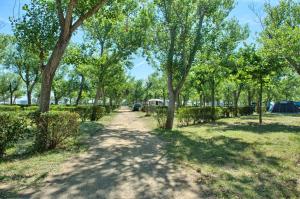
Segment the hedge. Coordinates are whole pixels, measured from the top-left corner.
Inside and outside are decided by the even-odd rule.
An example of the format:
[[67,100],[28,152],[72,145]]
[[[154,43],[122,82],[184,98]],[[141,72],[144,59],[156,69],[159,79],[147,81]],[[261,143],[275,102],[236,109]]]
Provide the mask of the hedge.
[[11,112],[0,112],[0,156],[1,158],[4,154],[6,149],[16,143],[20,137],[22,137],[28,131],[25,119]]
[[[215,107],[215,114],[213,117],[212,113],[213,109],[212,107],[183,107],[178,110],[177,116],[181,125],[187,125],[205,122],[211,122],[217,119],[224,118],[233,117],[234,113],[234,108],[232,107]],[[238,110],[238,114],[241,116],[252,115],[254,112],[254,107],[239,107]]]
[[77,136],[79,131],[79,114],[66,111],[50,111],[45,113],[37,113],[33,116],[33,120],[36,126],[35,142],[35,146],[37,151],[43,151],[56,148],[65,144],[68,140]]
[[14,111],[20,111],[21,109],[21,107],[17,105],[0,105],[0,110],[1,112]]

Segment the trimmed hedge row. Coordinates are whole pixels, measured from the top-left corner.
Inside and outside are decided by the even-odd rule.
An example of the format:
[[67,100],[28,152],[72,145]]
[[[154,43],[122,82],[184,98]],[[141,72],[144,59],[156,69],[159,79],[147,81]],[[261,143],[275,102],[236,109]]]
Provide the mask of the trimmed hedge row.
[[[89,105],[70,106],[64,105],[51,105],[51,111],[65,111],[78,113],[82,121],[87,121],[85,120],[91,119],[93,110],[96,109],[95,114],[96,112],[96,120],[98,120],[104,116],[105,114],[109,114],[110,113],[117,108],[119,107],[117,106],[96,106],[96,107]],[[33,105],[35,106],[14,105],[0,105],[0,112],[8,112],[6,111],[13,112],[26,111],[33,112],[38,111],[38,106]]]
[[31,112],[27,112],[23,111],[18,113],[9,111],[11,112],[0,112],[0,159],[5,153],[6,149],[7,149],[15,144],[23,138],[27,136],[34,137],[34,149],[37,151],[43,151],[63,146],[73,139],[78,135],[79,129],[79,116],[77,113],[66,111],[52,111],[45,113]]
[[[202,107],[204,108],[198,107],[186,107],[178,109],[178,114],[177,114],[179,121],[182,125],[190,125],[192,122],[193,124],[200,123],[211,122],[218,119],[223,118],[232,117],[234,114],[234,108],[232,107],[215,107],[214,110],[213,109],[212,107]],[[254,107],[239,107],[238,110],[238,114],[241,116],[252,115],[254,112]],[[213,116],[213,110],[214,114]]]
[[79,128],[79,118],[83,121],[90,119],[93,110],[96,110],[96,118],[97,120],[104,116],[108,111],[112,111],[112,109],[107,109],[101,106],[78,106],[74,107],[68,106],[69,107],[57,106],[51,107],[51,111],[44,113],[37,112],[37,106],[27,107],[23,107],[23,112],[21,106],[9,106],[5,105],[0,107],[0,159],[5,153],[6,149],[17,143],[22,138],[26,136],[35,137],[34,147],[38,151],[43,151],[63,146],[71,140],[74,140],[78,134]]

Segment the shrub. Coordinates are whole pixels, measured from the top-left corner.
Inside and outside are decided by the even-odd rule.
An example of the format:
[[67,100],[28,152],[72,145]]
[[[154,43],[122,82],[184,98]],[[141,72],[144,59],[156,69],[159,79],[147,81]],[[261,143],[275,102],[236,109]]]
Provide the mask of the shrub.
[[238,110],[239,115],[243,116],[252,115],[254,113],[255,109],[255,108],[251,106],[246,106],[248,107],[239,107]]
[[38,151],[43,151],[56,148],[63,145],[69,140],[76,137],[79,131],[79,121],[78,123],[79,114],[66,111],[52,111],[44,113],[34,113],[34,121],[36,125],[37,129],[36,131],[35,146]]
[[155,112],[154,116],[157,121],[159,129],[160,128],[165,128],[167,117],[167,111],[168,107],[164,106],[158,106],[160,107],[155,107]]
[[24,105],[23,110],[28,111],[38,111],[39,107],[37,106],[25,106]]
[[104,107],[100,106],[92,106],[91,109],[90,120],[92,121],[96,121],[100,119],[105,115],[105,111],[106,111]]
[[197,119],[197,114],[198,116],[197,111],[200,109],[196,108],[190,108],[184,107],[186,108],[180,108],[177,113],[180,124],[184,125],[188,125],[187,126],[193,121],[193,123],[195,123]]
[[18,140],[22,135],[26,133],[27,130],[26,123],[25,119],[15,114],[6,112],[2,112],[1,114],[0,112],[0,156],[1,158],[4,154],[6,149],[18,141]]
[[76,108],[75,106],[61,105],[51,105],[50,109],[53,111],[65,111],[74,112]]
[[0,105],[0,111],[2,112],[13,111],[17,112],[15,111],[20,111],[21,109],[21,107],[17,105]]
[[78,114],[79,114],[81,121],[83,122],[89,119],[90,118],[91,118],[92,111],[91,106],[86,106],[80,105],[82,106],[78,106],[73,110]]
[[194,124],[202,122],[210,122],[223,117],[224,113],[222,108],[220,107],[215,107],[214,110],[214,115],[212,114],[213,112],[213,108],[211,107],[183,107],[178,110],[178,118],[181,125],[188,125],[192,122]]

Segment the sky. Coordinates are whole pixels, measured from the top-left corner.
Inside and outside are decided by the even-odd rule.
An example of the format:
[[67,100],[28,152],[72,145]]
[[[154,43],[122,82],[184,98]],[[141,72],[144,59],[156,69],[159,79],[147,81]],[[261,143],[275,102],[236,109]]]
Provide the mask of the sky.
[[[254,42],[258,33],[261,31],[261,27],[252,11],[250,10],[249,6],[253,4],[258,10],[262,10],[265,0],[237,0],[236,6],[231,13],[229,17],[233,17],[237,18],[242,25],[248,24],[249,28],[251,32],[248,42]],[[24,3],[28,2],[28,0],[0,0],[0,33],[12,34],[10,26],[9,17],[15,16],[16,17],[22,14],[22,10],[21,8]],[[133,76],[137,79],[146,79],[150,74],[154,72],[154,69],[147,63],[146,59],[140,56],[136,55],[137,56],[133,56],[133,64],[134,66],[128,73]],[[74,36],[73,40],[80,40],[81,34]],[[274,4],[279,3],[279,0],[267,0]]]

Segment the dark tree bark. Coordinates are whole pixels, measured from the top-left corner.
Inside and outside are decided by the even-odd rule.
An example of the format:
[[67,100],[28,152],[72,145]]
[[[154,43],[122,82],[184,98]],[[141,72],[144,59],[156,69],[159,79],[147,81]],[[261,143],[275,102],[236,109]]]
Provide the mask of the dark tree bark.
[[259,108],[258,106],[259,110],[259,123],[261,126],[262,122],[262,112],[263,114],[262,109],[262,104],[263,90],[263,80],[261,76],[260,78],[260,82],[259,97]]
[[93,108],[91,117],[91,121],[95,121],[96,119],[96,107],[98,106],[98,102],[100,98],[101,94],[101,88],[99,85],[97,88],[96,95],[94,99]]
[[211,96],[212,106],[211,113],[212,117],[212,121],[215,122],[216,118],[215,113],[215,80],[216,79],[212,78],[211,85]]
[[85,77],[82,75],[81,74],[81,79],[80,86],[77,98],[75,103],[76,107],[79,103],[82,97],[82,93],[84,88],[85,81]]
[[241,83],[238,87],[238,89],[234,91],[233,95],[234,103],[234,117],[237,117],[238,115],[238,102],[240,97],[241,89],[242,91],[242,87]]

